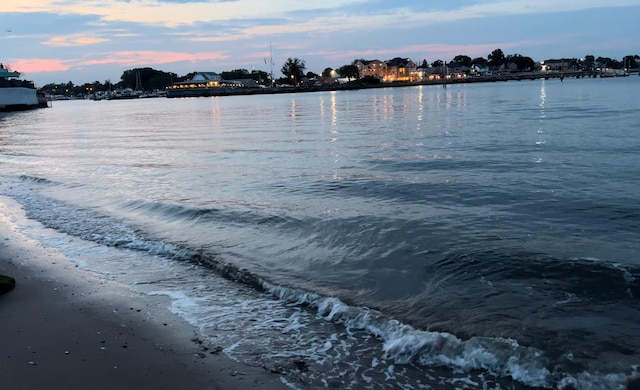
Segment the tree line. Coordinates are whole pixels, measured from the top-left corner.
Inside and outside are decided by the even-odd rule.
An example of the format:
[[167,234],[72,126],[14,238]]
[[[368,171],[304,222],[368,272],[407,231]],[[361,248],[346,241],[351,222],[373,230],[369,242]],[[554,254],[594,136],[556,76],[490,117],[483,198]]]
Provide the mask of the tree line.
[[[52,95],[73,96],[84,96],[101,91],[103,92],[129,88],[136,90],[151,92],[158,90],[163,90],[174,83],[191,80],[198,72],[191,72],[182,76],[172,73],[146,67],[125,70],[117,83],[112,83],[109,79],[103,82],[97,81],[76,85],[71,81],[59,84],[51,83],[38,89],[43,92]],[[250,79],[255,80],[262,85],[268,85],[270,82],[270,75],[264,71],[254,70],[250,72],[245,69],[235,69],[237,70],[225,71],[220,74],[223,79],[227,80]]]
[[[472,58],[466,55],[456,55],[449,63],[455,63],[469,68],[473,66],[498,68],[504,65],[513,64],[516,71],[531,71],[535,69],[537,63],[530,57],[519,54],[506,54],[499,48],[490,53],[486,58],[480,57]],[[577,59],[577,65],[580,70],[591,71],[601,67],[612,69],[637,69],[640,65],[640,55],[627,55],[621,61],[605,57],[596,57],[592,55],[587,55],[582,59]],[[288,58],[281,70],[286,77],[280,80],[284,83],[295,84],[305,76],[305,61],[297,58]],[[359,79],[359,73],[356,63],[365,59],[355,59],[351,64],[347,64],[334,69],[329,67],[324,69],[320,75],[324,77],[331,77],[337,74],[341,77],[351,79]],[[439,59],[429,63],[425,58],[418,66],[422,68],[440,68],[445,65],[445,61]],[[306,76],[310,78],[319,76],[309,71]]]
[[[76,96],[83,96],[96,92],[128,88],[146,91],[162,90],[174,83],[189,80],[197,73],[193,71],[183,76],[146,67],[128,70],[124,71],[118,83],[113,83],[109,80],[102,82],[98,81],[76,85],[70,81],[62,84],[48,84],[40,88],[40,91],[53,95]],[[356,59],[351,63],[335,68],[327,67],[319,74],[312,72],[306,72],[306,64],[304,60],[290,57],[285,62],[280,70],[284,77],[273,79],[272,75],[260,70],[235,69],[221,72],[220,76],[226,80],[253,79],[261,85],[285,84],[298,85],[304,78],[331,77],[338,76],[349,79],[359,79],[359,73],[356,64],[360,59]],[[506,54],[499,48],[488,54],[487,58],[481,57],[472,58],[466,55],[456,55],[449,63],[457,63],[463,66],[499,67],[508,64],[514,64],[517,71],[526,71],[535,69],[536,62],[530,57],[517,54]],[[596,57],[592,55],[587,55],[582,59],[577,60],[579,68],[586,71],[592,71],[601,67],[613,69],[637,69],[640,65],[640,55],[628,55],[619,60],[606,57]],[[418,66],[424,68],[431,67],[436,68],[444,66],[445,61],[438,59],[430,63],[425,58]]]

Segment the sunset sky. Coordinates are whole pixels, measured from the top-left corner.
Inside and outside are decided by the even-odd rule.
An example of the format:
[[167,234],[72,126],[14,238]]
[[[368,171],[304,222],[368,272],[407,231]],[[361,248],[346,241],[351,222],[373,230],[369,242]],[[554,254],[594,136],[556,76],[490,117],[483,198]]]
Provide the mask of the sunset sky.
[[327,67],[337,68],[358,58],[386,60],[395,57],[408,57],[417,62],[441,60],[449,61],[458,54],[484,58],[498,47],[506,54],[521,54],[539,61],[551,58],[580,57],[590,54],[621,60],[624,55],[640,54],[640,0],[479,0],[324,0],[320,1],[274,0],[2,0],[0,4],[0,61],[40,86],[49,83],[118,82],[123,71],[139,67],[148,67],[181,75],[194,71],[220,72],[239,68],[271,71],[270,60],[272,56],[274,77],[281,77],[280,69],[288,57],[298,57],[306,62],[307,70],[319,73]]

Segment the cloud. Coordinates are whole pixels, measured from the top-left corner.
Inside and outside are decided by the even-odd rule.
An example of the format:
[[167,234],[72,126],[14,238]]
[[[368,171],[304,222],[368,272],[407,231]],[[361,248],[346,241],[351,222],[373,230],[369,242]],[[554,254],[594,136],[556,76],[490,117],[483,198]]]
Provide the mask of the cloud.
[[[225,42],[247,40],[259,37],[293,34],[320,34],[336,32],[344,33],[350,31],[367,31],[381,29],[391,29],[395,31],[423,26],[431,26],[444,23],[505,16],[567,12],[607,7],[640,6],[640,0],[621,0],[614,5],[593,0],[568,0],[561,2],[554,0],[539,0],[535,2],[527,2],[520,0],[507,0],[490,3],[478,4],[445,10],[433,10],[422,4],[416,9],[407,6],[399,7],[385,5],[384,8],[376,8],[372,5],[367,11],[349,12],[348,8],[343,10],[334,10],[328,7],[321,12],[309,12],[299,17],[293,17],[294,14],[300,15],[301,7],[292,7],[280,12],[277,18],[263,19],[270,14],[247,10],[233,21],[218,25],[205,34],[197,34],[188,39],[195,42]],[[213,16],[209,19],[204,16],[199,16],[199,23],[212,23],[227,17]],[[249,4],[253,1],[238,1],[234,4]]]
[[101,38],[79,34],[74,35],[60,36],[53,37],[46,41],[41,44],[48,46],[61,47],[65,47],[86,46],[106,42],[109,40],[107,39]]
[[229,58],[229,56],[223,53],[213,53],[209,52],[197,53],[187,53],[167,51],[120,51],[122,52],[104,53],[98,54],[93,56],[102,58],[66,60],[44,59],[31,58],[33,59],[19,59],[11,62],[11,68],[23,73],[33,74],[38,73],[61,72],[82,68],[86,66],[105,65],[111,65],[141,67],[146,64],[153,65],[187,62],[196,63],[221,61]]
[[11,63],[12,68],[22,73],[34,73],[57,72],[67,71],[72,68],[68,61],[48,59],[20,59]]
[[46,6],[46,0],[35,0],[31,1],[26,5],[24,1],[18,0],[4,0],[0,5],[0,12],[10,12],[14,13],[27,12],[39,12],[45,10]]
[[[540,0],[534,1],[504,0],[458,7],[443,10],[441,3],[416,3],[409,5],[397,6],[393,3],[365,0],[326,0],[319,2],[292,0],[271,0],[266,4],[264,0],[206,1],[172,0],[116,0],[107,2],[102,0],[31,0],[27,3],[22,0],[3,0],[0,12],[47,12],[61,14],[96,15],[104,21],[149,24],[168,26],[172,27],[235,20],[254,20],[278,18],[287,19],[287,24],[292,23],[301,28],[305,23],[296,22],[311,15],[311,20],[322,20],[313,17],[319,14],[329,15],[334,20],[342,20],[341,27],[346,28],[378,26],[380,22],[397,24],[398,20],[408,23],[436,23],[486,17],[577,11],[596,8],[611,7],[636,6],[640,5],[640,0],[616,0],[616,2],[604,2],[600,0]],[[314,23],[317,29],[322,24]],[[333,22],[333,28],[339,25]]]
[[325,0],[321,2],[303,2],[296,0],[271,0],[267,3],[263,0],[249,0],[206,2],[143,0],[116,0],[108,2],[100,0],[30,0],[26,5],[20,0],[4,0],[0,7],[0,12],[47,12],[59,14],[98,15],[103,21],[122,22],[161,25],[169,27],[174,27],[184,25],[191,25],[202,22],[212,22],[234,20],[257,19],[279,17],[284,13],[306,12],[311,13],[318,10],[333,9],[359,4],[366,3],[366,0]]
[[[267,6],[263,0],[208,1],[178,0],[31,0],[27,3],[20,0],[3,0],[0,12],[47,12],[67,15],[74,14],[94,17],[90,24],[100,24],[103,28],[117,23],[126,30],[133,31],[141,27],[135,25],[169,27],[174,33],[183,32],[181,39],[196,43],[217,43],[246,41],[259,38],[306,34],[311,37],[317,34],[325,34],[385,30],[397,32],[404,29],[430,27],[443,23],[503,16],[565,12],[603,7],[614,7],[640,5],[640,0],[619,0],[613,5],[597,0],[539,0],[535,1],[509,0],[499,0],[487,3],[466,5],[445,9],[443,2],[417,3],[402,1],[396,3],[367,0],[325,0],[321,2],[302,2],[298,0],[270,0]],[[123,36],[114,33],[105,38],[89,34],[75,34],[64,36],[56,36],[44,41],[44,45],[55,47],[77,47],[115,41]]]
[[189,53],[166,51],[120,51],[122,52],[103,53],[99,59],[93,59],[78,61],[77,66],[93,65],[116,64],[126,66],[145,66],[142,64],[163,64],[181,62],[191,62],[218,61],[230,58],[226,54],[218,52],[211,52]]

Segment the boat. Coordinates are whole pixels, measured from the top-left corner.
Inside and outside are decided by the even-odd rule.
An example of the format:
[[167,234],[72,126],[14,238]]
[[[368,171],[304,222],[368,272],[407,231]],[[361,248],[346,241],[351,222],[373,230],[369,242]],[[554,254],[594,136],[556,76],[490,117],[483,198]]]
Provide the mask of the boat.
[[109,93],[107,96],[108,101],[109,100],[113,100],[132,99],[138,99],[140,95],[141,91],[134,90],[131,88],[125,88],[123,89],[118,89]]
[[11,71],[2,64],[0,64],[0,112],[5,111],[17,111],[48,107],[48,103],[44,94],[37,91],[33,82],[19,79],[20,73],[16,71]]

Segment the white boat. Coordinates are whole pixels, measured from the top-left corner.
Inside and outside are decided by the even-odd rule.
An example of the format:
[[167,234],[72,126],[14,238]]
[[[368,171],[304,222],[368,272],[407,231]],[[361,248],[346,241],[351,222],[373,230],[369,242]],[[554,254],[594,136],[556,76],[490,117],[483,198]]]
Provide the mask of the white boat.
[[114,91],[109,93],[107,97],[108,100],[131,99],[135,99],[139,98],[140,92],[132,89],[130,88],[127,88],[123,89],[118,89]]
[[0,111],[13,111],[26,110],[38,108],[43,108],[48,106],[47,101],[44,94],[39,94],[34,86],[33,82],[18,79],[21,73],[14,71],[9,71],[4,65],[0,64]]

